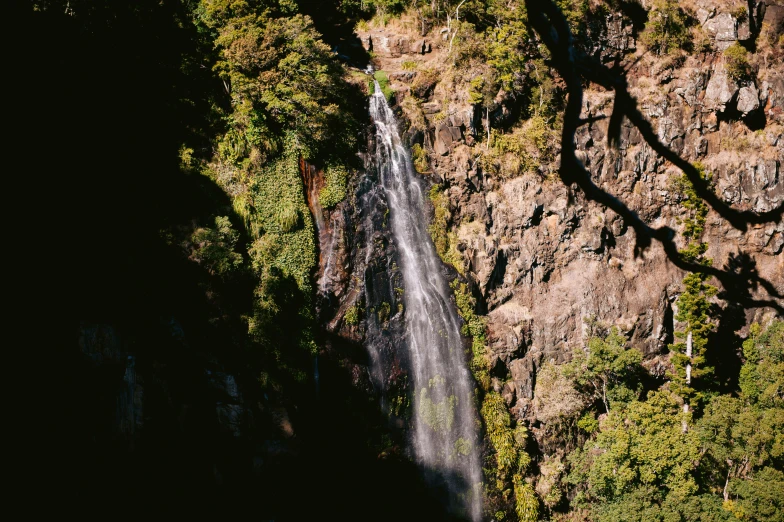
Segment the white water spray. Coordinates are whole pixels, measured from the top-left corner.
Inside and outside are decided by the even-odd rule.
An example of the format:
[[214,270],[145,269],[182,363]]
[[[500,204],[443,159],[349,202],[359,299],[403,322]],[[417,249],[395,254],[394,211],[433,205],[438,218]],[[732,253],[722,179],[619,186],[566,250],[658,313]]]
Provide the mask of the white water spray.
[[413,444],[416,457],[435,481],[446,487],[452,508],[463,512],[473,521],[481,519],[481,474],[473,383],[469,372],[458,320],[441,264],[428,231],[426,208],[426,193],[424,183],[414,171],[409,153],[401,140],[394,116],[377,81],[370,102],[370,113],[376,128],[376,161],[380,180],[390,208],[392,238],[398,252],[404,288],[406,346],[409,351],[413,375],[414,397]]

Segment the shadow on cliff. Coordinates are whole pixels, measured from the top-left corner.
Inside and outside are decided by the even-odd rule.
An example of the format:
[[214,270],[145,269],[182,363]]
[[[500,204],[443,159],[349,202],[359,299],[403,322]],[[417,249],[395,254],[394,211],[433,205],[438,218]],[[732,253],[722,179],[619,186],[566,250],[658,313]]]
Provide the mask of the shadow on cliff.
[[355,67],[362,69],[366,68],[370,62],[370,56],[354,32],[354,26],[358,19],[371,17],[369,11],[364,10],[359,2],[339,2],[319,0],[298,0],[298,5],[301,12],[311,17],[318,32],[323,35],[323,40],[329,45],[340,59]]
[[[622,72],[580,55],[579,51],[574,47],[568,23],[558,7],[551,0],[540,1],[526,0],[529,21],[551,54],[553,65],[565,82],[569,100],[565,109],[561,143],[561,162],[559,172],[562,182],[568,186],[577,185],[587,198],[609,208],[621,216],[626,224],[634,229],[636,237],[635,253],[639,254],[650,247],[653,240],[659,241],[672,264],[686,271],[703,273],[714,277],[720,281],[724,289],[726,298],[746,308],[771,307],[784,315],[784,307],[779,301],[784,297],[770,282],[756,274],[739,274],[729,270],[707,266],[684,257],[675,244],[675,232],[668,227],[652,228],[621,200],[595,185],[589,173],[576,156],[575,135],[578,128],[583,122],[580,118],[583,95],[583,81],[593,82],[615,92],[615,101],[608,131],[610,145],[618,142],[621,123],[625,116],[639,130],[643,138],[654,151],[683,171],[694,187],[697,194],[736,229],[746,231],[749,225],[781,221],[784,205],[763,213],[735,210],[715,194],[696,168],[661,142],[649,121],[641,114],[633,97],[629,94],[626,79]],[[753,287],[762,286],[772,299],[754,299],[749,291]]]
[[[345,369],[325,361],[321,377],[331,383],[316,402],[311,381],[312,358],[294,346],[281,346],[282,360],[273,362],[247,335],[247,325],[240,317],[251,312],[255,282],[247,273],[222,282],[188,259],[166,231],[189,230],[222,214],[239,223],[225,194],[207,178],[180,170],[178,152],[185,142],[202,158],[211,154],[210,138],[223,122],[211,120],[211,103],[228,104],[212,71],[214,48],[189,22],[188,2],[65,2],[41,0],[39,12],[24,8],[12,20],[24,34],[36,35],[14,56],[21,81],[12,99],[25,101],[14,106],[15,153],[28,160],[27,179],[36,186],[35,209],[45,226],[25,223],[24,230],[42,244],[26,254],[36,265],[36,287],[29,289],[34,306],[25,312],[36,331],[27,386],[32,422],[17,422],[18,429],[31,447],[25,477],[47,500],[29,506],[30,511],[72,512],[85,516],[209,515],[252,514],[262,519],[443,520],[447,518],[428,493],[416,467],[401,457],[380,458],[368,438],[381,438],[386,427],[376,404],[352,387]],[[279,291],[291,296],[278,319],[280,332],[296,329],[299,293],[292,280],[283,279]],[[261,371],[269,373],[285,390],[264,389],[259,382]],[[286,437],[277,432],[286,411],[295,430]],[[284,364],[306,376],[298,379],[277,366]],[[88,333],[99,341],[78,341]]]
[[721,393],[729,393],[738,388],[740,371],[742,363],[742,352],[741,348],[743,341],[738,332],[747,325],[746,310],[738,304],[738,296],[744,299],[751,299],[751,293],[757,290],[757,282],[758,277],[755,260],[750,256],[742,252],[730,255],[724,267],[725,271],[733,273],[738,284],[733,288],[723,288],[717,296],[727,302],[725,308],[717,310],[718,328],[711,337],[710,342],[711,349],[706,352],[706,362],[708,366],[715,368],[716,383]]

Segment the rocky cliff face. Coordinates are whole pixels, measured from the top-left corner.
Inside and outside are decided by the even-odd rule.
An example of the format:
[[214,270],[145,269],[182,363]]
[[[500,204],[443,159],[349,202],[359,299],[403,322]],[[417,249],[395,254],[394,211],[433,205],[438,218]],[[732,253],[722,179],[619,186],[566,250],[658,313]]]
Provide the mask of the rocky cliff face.
[[[503,128],[513,109],[499,92],[493,112],[467,102],[467,77],[453,90],[435,80],[422,88],[421,71],[447,63],[450,43],[436,27],[424,37],[402,24],[368,30],[360,35],[367,48],[375,53],[377,67],[388,71],[402,115],[410,120],[409,139],[424,146],[433,183],[441,184],[449,202],[449,231],[456,239],[453,245],[486,312],[495,386],[520,416],[530,415],[537,368],[546,360],[565,361],[586,339],[584,320],[591,317],[616,326],[644,353],[652,372],[662,374],[667,366],[667,345],[674,337],[673,307],[685,273],[674,266],[657,243],[635,256],[635,236],[619,216],[555,179],[558,152],[535,168],[515,177],[496,176],[481,167],[485,144],[478,142],[487,127]],[[637,50],[636,39],[641,27],[620,10],[589,21],[583,46],[588,54],[605,63],[624,65],[630,90],[661,143],[691,163],[701,162],[712,177],[713,191],[737,209],[764,212],[784,203],[784,74],[780,52],[761,40],[774,41],[781,33],[783,5],[757,2],[751,15],[740,19],[721,3],[698,0],[694,7],[700,32],[707,39],[702,49],[679,61]],[[578,156],[599,187],[620,198],[648,224],[680,230],[687,212],[672,181],[682,173],[659,155],[628,121],[623,121],[617,146],[608,145],[608,127],[613,107],[614,92],[588,85],[585,93],[580,127],[576,137]],[[715,211],[709,212],[703,238],[715,267],[757,274],[771,282],[779,293],[784,292],[784,223],[752,224],[745,233],[735,229]],[[738,310],[724,292],[717,301],[727,319],[722,334],[739,335],[749,319],[772,313],[770,308]],[[732,79],[723,50],[738,42],[751,49],[754,74],[742,80]],[[412,91],[421,99],[424,130],[406,107],[406,99]],[[751,288],[754,297],[771,297],[763,288]]]

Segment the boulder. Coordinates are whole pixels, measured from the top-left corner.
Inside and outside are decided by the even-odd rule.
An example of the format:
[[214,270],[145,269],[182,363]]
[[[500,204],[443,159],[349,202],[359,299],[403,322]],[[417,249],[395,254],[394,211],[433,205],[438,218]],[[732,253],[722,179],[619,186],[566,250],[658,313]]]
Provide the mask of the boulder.
[[737,23],[736,19],[730,13],[721,13],[707,20],[703,23],[703,27],[714,39],[717,50],[723,51],[738,40]]
[[434,146],[435,152],[439,155],[444,156],[448,154],[451,148],[453,141],[453,136],[450,130],[450,128],[444,125],[438,125],[435,134],[435,142]]
[[704,104],[706,108],[723,112],[738,90],[738,86],[736,82],[730,78],[723,66],[722,67],[715,70],[708,83],[705,95]]
[[758,109],[760,105],[759,98],[759,94],[753,85],[742,87],[739,91],[738,96],[737,107],[738,111],[744,116]]

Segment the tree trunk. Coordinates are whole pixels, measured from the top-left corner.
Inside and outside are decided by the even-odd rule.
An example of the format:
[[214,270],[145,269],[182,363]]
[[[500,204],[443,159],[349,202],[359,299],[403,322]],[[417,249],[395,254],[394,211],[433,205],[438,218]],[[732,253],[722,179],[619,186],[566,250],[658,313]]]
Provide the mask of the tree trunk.
[[[686,365],[686,373],[685,380],[687,386],[690,385],[691,379],[691,375],[692,367],[691,362],[693,341],[692,340],[692,333],[690,330],[687,335],[686,346],[686,355],[689,360]],[[684,400],[684,405],[683,409],[684,413],[689,413],[689,405],[685,398]],[[684,433],[688,430],[688,426],[685,418],[682,424],[682,428]]]
[[732,468],[730,467],[728,471],[723,492],[723,498],[725,502],[728,500],[729,496],[729,492],[728,488],[729,480]]
[[692,332],[689,331],[686,342],[686,356],[689,360],[686,366],[686,384],[690,386],[692,368],[691,361],[693,350]]
[[490,147],[490,139],[491,133],[490,126],[489,107],[486,107],[486,126],[487,138],[486,147]]

